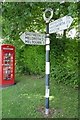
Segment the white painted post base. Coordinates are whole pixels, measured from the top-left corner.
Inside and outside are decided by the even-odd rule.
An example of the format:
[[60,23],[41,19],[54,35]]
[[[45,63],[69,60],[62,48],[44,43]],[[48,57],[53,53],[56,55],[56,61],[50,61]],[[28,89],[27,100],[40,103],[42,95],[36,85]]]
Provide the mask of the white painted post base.
[[49,109],[45,109],[45,114],[48,115],[49,113]]

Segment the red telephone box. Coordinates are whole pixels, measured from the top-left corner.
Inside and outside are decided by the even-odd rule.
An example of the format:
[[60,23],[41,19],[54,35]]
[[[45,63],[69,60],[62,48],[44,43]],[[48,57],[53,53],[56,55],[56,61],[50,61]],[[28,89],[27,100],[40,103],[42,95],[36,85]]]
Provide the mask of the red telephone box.
[[7,44],[2,44],[0,47],[0,86],[2,87],[10,85],[12,85],[16,82],[14,82],[15,76],[15,47],[11,45]]

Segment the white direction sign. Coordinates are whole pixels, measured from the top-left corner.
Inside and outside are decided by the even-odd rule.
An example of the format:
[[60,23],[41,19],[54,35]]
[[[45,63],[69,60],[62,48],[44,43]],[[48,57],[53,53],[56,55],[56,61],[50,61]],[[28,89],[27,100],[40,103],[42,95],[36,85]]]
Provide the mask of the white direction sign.
[[66,29],[69,28],[73,20],[74,19],[70,16],[67,16],[67,15],[63,17],[50,23],[49,24],[49,31],[50,35],[51,33],[55,33]]
[[33,32],[24,32],[20,37],[25,44],[38,45],[45,45],[45,34],[41,34]]

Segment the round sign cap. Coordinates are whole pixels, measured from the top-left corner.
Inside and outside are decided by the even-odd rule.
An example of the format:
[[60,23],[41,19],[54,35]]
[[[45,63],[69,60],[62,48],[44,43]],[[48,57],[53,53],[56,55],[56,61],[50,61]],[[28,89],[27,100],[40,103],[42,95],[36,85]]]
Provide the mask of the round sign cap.
[[[43,14],[44,22],[45,20],[47,24],[53,16],[53,10],[50,8],[49,8],[45,10]],[[48,17],[46,17],[46,13],[49,12],[50,12],[51,15]]]

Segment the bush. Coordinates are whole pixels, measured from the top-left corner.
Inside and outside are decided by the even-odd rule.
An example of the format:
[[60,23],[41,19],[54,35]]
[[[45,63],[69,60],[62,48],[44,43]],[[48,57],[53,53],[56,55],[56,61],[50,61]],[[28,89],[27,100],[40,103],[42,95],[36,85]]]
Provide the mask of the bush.
[[60,82],[62,82],[66,84],[70,84],[76,86],[78,85],[78,42],[77,40],[65,39],[66,40],[62,39],[56,39],[52,41],[51,50],[52,48],[51,53],[51,77],[56,81],[59,83]]
[[[51,78],[59,83],[59,82],[63,82],[63,83],[72,85],[77,86],[78,82],[78,42],[75,38],[75,40],[67,39],[57,39],[53,37],[55,36],[51,36],[51,45],[50,56],[51,70],[50,75],[51,73]],[[21,74],[21,73],[26,74],[34,74],[45,75],[45,46],[38,46],[26,45],[20,40],[21,41],[17,41],[17,44],[13,44],[16,48],[16,73]],[[9,41],[11,45],[13,42]],[[9,42],[7,41],[6,41],[7,43]]]

